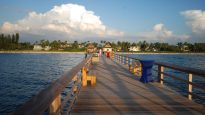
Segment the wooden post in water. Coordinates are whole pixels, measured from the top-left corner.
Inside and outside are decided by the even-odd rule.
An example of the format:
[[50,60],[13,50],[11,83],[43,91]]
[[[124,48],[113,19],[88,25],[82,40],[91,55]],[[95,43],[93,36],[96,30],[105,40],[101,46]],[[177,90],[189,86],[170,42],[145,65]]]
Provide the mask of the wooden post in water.
[[53,101],[49,107],[49,115],[60,115],[61,103],[61,95],[59,94]]
[[164,80],[163,82],[164,79],[164,75],[163,73],[164,71],[164,67],[160,65],[158,67],[158,77],[160,84],[164,85],[163,84]]
[[192,84],[189,83],[192,83],[192,74],[190,72],[188,75],[188,83],[189,81],[188,86],[188,99],[191,100],[192,100],[192,93],[191,95],[192,91]]

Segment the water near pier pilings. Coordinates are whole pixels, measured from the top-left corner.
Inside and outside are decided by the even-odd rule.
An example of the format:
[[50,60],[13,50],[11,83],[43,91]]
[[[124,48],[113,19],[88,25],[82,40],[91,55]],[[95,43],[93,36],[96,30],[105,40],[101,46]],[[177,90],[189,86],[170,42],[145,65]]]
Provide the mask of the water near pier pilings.
[[65,54],[61,53],[53,54],[48,53],[46,54],[33,53],[29,54],[26,53],[22,54],[21,53],[15,54],[6,54],[0,53],[0,114],[3,115],[12,111],[13,111],[19,106],[24,103],[41,90],[48,86],[51,82],[57,79],[62,75],[64,71],[69,70],[76,65],[82,60],[83,60],[84,56],[83,54],[68,54],[70,53]]

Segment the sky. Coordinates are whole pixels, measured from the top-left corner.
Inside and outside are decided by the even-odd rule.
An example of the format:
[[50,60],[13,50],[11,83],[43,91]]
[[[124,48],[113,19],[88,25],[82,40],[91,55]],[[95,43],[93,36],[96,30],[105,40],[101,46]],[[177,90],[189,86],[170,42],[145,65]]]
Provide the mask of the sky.
[[43,39],[53,40],[57,39],[71,41],[75,40],[82,41],[99,41],[103,40],[112,41],[127,41],[136,42],[145,40],[149,42],[166,42],[170,43],[185,42],[205,42],[205,0],[11,0],[0,0],[0,33],[20,33],[21,39],[23,41],[35,41]]

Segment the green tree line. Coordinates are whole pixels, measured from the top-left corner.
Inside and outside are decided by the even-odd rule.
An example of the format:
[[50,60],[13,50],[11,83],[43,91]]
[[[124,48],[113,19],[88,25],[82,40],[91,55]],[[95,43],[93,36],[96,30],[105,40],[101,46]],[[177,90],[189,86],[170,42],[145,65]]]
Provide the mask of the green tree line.
[[205,52],[205,43],[198,43],[178,42],[178,43],[174,45],[174,44],[163,43],[157,42],[153,43],[149,43],[146,41],[133,42],[123,41],[112,42],[112,43],[106,41],[102,41],[100,42],[104,44],[106,43],[110,43],[115,50],[118,51],[126,52],[130,50],[128,49],[131,47],[139,47],[140,49],[140,51],[147,52],[145,51],[151,52],[155,51],[162,52]]
[[55,50],[74,51],[84,51],[89,43],[92,43],[95,47],[102,48],[106,43],[110,43],[111,45],[114,49],[116,51],[128,52],[130,47],[139,47],[140,49],[140,51],[147,52],[151,52],[155,51],[162,52],[205,52],[205,43],[198,43],[178,42],[177,44],[159,43],[161,42],[150,43],[146,41],[133,42],[123,41],[112,42],[106,41],[100,41],[100,43],[88,41],[79,43],[78,41],[75,41],[71,43],[66,42],[68,41],[55,40],[51,41],[47,40],[43,40],[37,41],[34,43],[33,44],[29,42],[19,42],[20,37],[19,33],[14,33],[16,34],[0,34],[0,50],[33,50],[34,45],[39,45],[43,47],[44,49],[46,46],[50,46],[51,48],[51,50]]
[[0,50],[30,50],[34,47],[30,44],[32,43],[26,42],[20,43],[19,41],[20,35],[19,37],[19,33],[15,33],[17,34],[6,34],[8,35],[4,34],[0,34]]

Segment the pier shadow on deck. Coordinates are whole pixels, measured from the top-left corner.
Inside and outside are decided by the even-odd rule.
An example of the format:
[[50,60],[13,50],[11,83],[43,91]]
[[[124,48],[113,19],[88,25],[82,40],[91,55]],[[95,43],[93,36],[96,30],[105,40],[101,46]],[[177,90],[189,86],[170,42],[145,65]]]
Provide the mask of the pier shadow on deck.
[[128,114],[205,114],[205,111],[203,106],[195,103],[189,100],[168,88],[157,83],[152,83],[144,84],[139,81],[139,77],[129,72],[126,67],[111,60],[101,56],[100,63],[92,65],[92,71],[95,71],[97,78],[97,83],[95,87],[88,86],[86,87],[82,87],[75,104],[71,112],[72,115],[81,114],[97,115],[98,114],[117,114],[121,115]]

